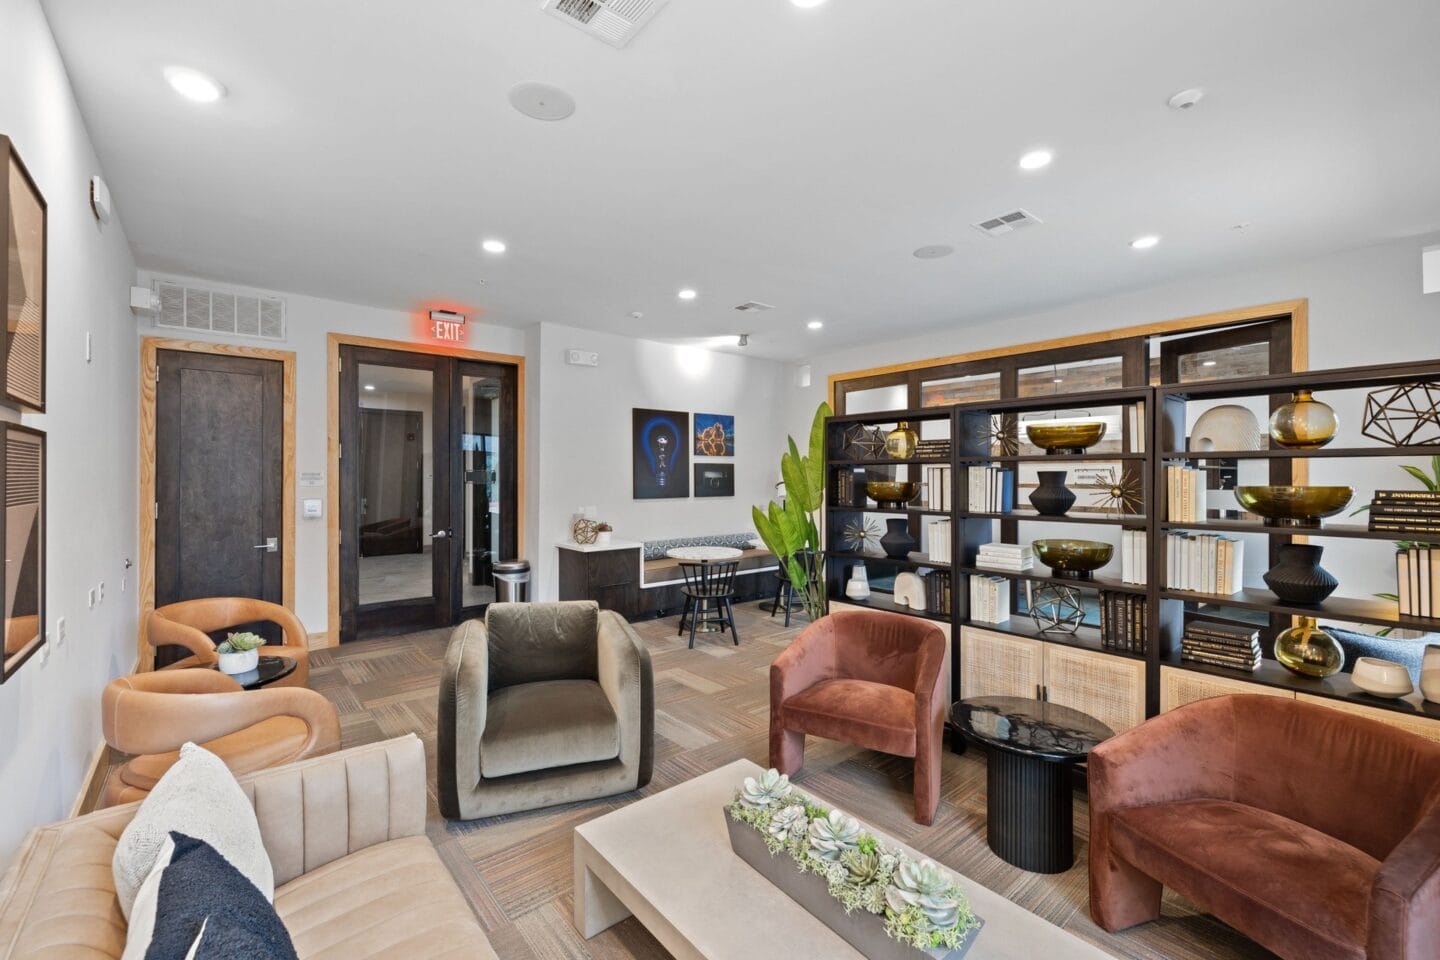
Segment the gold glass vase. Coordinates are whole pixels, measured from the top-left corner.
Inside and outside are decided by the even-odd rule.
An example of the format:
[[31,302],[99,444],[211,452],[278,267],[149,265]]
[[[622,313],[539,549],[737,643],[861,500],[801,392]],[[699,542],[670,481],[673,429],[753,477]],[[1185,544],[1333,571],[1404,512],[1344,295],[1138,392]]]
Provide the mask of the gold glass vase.
[[1336,414],[1332,407],[1322,401],[1315,400],[1309,390],[1297,390],[1289,401],[1275,411],[1269,420],[1269,433],[1273,441],[1282,447],[1303,450],[1317,449],[1326,445],[1334,438],[1338,425]]
[[887,434],[885,445],[886,451],[888,456],[895,459],[911,459],[915,454],[918,442],[918,434],[908,426],[907,422],[900,422],[896,429]]
[[1275,658],[1286,668],[1297,675],[1318,678],[1329,677],[1339,672],[1344,665],[1345,653],[1336,639],[1318,627],[1314,617],[1301,617],[1299,624],[1284,631],[1277,636],[1274,649]]

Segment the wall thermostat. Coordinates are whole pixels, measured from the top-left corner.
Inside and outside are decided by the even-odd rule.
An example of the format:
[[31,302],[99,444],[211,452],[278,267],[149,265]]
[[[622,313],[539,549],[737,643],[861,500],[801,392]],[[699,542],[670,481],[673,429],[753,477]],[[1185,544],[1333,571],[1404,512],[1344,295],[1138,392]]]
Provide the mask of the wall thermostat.
[[319,498],[306,498],[302,500],[302,514],[304,518],[320,518],[323,514],[323,501]]
[[98,175],[92,177],[90,181],[90,201],[94,214],[101,223],[108,223],[112,214],[111,198],[109,188]]

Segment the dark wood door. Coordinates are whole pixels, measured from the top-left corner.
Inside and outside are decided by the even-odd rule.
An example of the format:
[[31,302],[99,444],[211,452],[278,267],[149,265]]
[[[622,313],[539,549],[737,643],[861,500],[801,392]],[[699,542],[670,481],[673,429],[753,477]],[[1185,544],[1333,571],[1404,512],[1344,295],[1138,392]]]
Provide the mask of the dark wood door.
[[283,368],[281,362],[236,356],[159,350],[156,395],[155,605],[205,597],[237,595],[282,603],[283,495]]

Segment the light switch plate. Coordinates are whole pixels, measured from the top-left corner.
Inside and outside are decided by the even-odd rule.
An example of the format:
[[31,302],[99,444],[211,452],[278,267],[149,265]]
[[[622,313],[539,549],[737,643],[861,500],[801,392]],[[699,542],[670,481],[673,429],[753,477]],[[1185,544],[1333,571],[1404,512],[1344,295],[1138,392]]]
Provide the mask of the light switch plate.
[[304,518],[318,518],[323,516],[323,501],[319,498],[306,498],[302,500],[302,514]]
[[92,609],[96,606],[96,592],[93,588],[87,591],[87,597],[88,607]]
[[56,639],[57,645],[63,645],[66,639],[66,621],[64,617],[59,617],[56,623]]

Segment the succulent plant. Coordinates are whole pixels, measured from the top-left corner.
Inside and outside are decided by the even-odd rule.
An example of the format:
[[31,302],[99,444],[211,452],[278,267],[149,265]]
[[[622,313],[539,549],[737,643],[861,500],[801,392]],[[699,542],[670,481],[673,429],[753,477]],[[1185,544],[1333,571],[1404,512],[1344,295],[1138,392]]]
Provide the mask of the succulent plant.
[[264,639],[255,633],[249,632],[236,632],[227,634],[227,639],[215,647],[218,653],[241,653],[256,649],[264,644]]
[[860,825],[856,819],[836,810],[831,810],[826,817],[812,820],[809,827],[809,843],[812,856],[818,859],[836,863],[844,853],[857,847],[861,831]]
[[784,840],[803,835],[808,827],[808,819],[803,805],[793,804],[779,809],[770,820],[768,831],[771,836]]
[[962,905],[948,873],[933,861],[926,859],[917,862],[904,860],[894,874],[886,893],[887,905],[897,913],[902,913],[909,907],[918,907],[924,914],[932,929],[947,930],[958,922]]
[[866,886],[875,882],[883,874],[881,855],[877,852],[865,852],[856,848],[841,855],[840,862],[847,869],[849,882],[858,887]]
[[742,802],[753,808],[766,808],[788,796],[792,789],[788,777],[771,768],[757,777],[749,777],[744,780],[741,795]]

